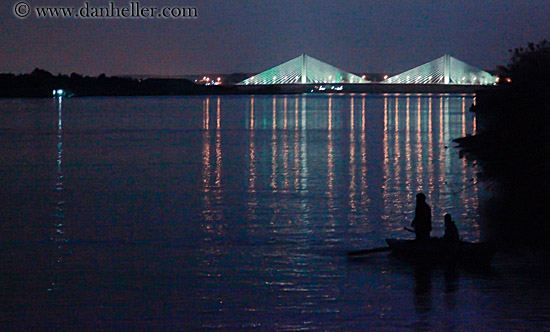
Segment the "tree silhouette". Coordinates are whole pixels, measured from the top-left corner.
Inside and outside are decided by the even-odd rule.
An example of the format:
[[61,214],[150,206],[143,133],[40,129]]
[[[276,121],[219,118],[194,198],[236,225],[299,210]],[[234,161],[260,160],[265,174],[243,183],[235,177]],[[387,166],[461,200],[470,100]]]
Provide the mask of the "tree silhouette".
[[548,237],[550,233],[550,209],[546,207],[550,192],[550,111],[550,44],[545,40],[537,44],[529,43],[526,48],[520,47],[511,51],[512,55],[508,65],[499,67],[499,72],[502,78],[500,86],[496,90],[478,92],[476,105],[472,107],[480,124],[480,129],[477,135],[456,140],[464,153],[477,161],[481,168],[482,179],[493,184],[495,189],[494,197],[486,203],[483,212],[488,222],[490,234],[506,242],[533,246],[550,248]]

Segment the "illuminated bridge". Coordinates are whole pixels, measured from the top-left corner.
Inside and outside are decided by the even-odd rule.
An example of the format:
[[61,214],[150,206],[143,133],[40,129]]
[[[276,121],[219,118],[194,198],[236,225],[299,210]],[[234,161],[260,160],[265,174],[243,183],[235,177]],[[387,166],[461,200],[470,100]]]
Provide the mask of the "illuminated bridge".
[[240,85],[269,85],[292,84],[309,84],[352,83],[367,83],[369,82],[358,76],[342,70],[305,54],[251,77],[237,84]]
[[444,56],[399,74],[386,79],[382,83],[405,84],[445,84],[468,85],[493,85],[496,81],[496,77],[491,74],[457,59],[449,55]]
[[443,56],[425,64],[378,82],[370,82],[358,76],[304,54],[265,71],[248,78],[237,84],[236,89],[238,93],[264,94],[328,92],[359,93],[473,93],[481,89],[490,89],[497,81],[496,77],[489,73],[448,55]]

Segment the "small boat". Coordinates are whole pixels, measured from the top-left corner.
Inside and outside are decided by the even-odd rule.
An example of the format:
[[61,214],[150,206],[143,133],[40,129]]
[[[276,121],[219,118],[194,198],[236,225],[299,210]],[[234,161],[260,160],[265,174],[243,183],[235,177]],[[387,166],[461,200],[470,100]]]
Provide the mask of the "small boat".
[[459,263],[465,265],[477,266],[488,265],[496,252],[496,247],[494,243],[488,242],[474,242],[460,241],[455,243],[451,243],[444,241],[440,238],[432,238],[425,240],[385,239],[393,255],[399,258],[413,263],[430,264],[454,264]]

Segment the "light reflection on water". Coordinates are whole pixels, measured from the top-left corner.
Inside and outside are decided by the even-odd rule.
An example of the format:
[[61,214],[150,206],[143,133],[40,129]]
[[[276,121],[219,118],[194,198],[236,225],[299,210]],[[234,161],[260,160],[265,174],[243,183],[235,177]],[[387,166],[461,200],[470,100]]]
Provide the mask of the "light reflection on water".
[[477,171],[458,158],[451,139],[475,132],[477,123],[468,109],[473,96],[425,95],[357,95],[226,96],[175,98],[97,98],[48,102],[2,100],[2,169],[5,182],[0,211],[5,222],[0,226],[1,270],[6,272],[2,286],[0,323],[7,329],[144,330],[310,330],[424,330],[537,329],[548,327],[547,270],[500,259],[493,271],[416,270],[382,254],[361,262],[347,262],[345,250],[383,245],[385,237],[411,237],[403,230],[412,218],[415,193],[425,191],[434,215],[434,235],[442,236],[442,214],[452,213],[464,238],[472,240],[483,238],[477,215],[480,187],[472,184]]
[[[414,195],[421,190],[428,195],[434,211],[435,231],[442,233],[441,222],[443,213],[452,213],[460,222],[466,239],[480,239],[476,215],[478,204],[477,186],[471,186],[476,170],[466,167],[464,160],[458,159],[451,143],[452,139],[473,132],[473,116],[467,112],[466,97],[388,95],[376,100],[364,95],[345,98],[339,97],[315,98],[300,96],[268,97],[251,97],[246,104],[246,123],[248,146],[245,157],[247,164],[242,175],[247,179],[248,213],[253,217],[259,209],[270,207],[259,204],[259,199],[267,199],[281,193],[293,194],[291,204],[297,196],[322,195],[325,218],[332,224],[337,216],[368,228],[381,220],[385,221],[380,234],[400,232],[413,212]],[[203,148],[203,182],[208,183],[207,178],[219,178],[219,168],[211,172],[213,165],[221,166],[220,135],[223,131],[219,110],[221,97],[206,98],[204,112],[205,118]],[[306,199],[301,199],[297,209],[291,212],[307,219],[312,208]],[[212,162],[208,156],[211,150],[216,150],[216,161]],[[217,104],[218,111],[213,112],[208,105]],[[383,110],[375,107],[383,101]],[[383,123],[377,121],[383,111]],[[215,123],[215,131],[210,131],[211,123]],[[211,134],[216,136],[214,145],[210,138]],[[375,240],[382,241],[385,235],[381,235]],[[280,205],[278,200],[268,205]],[[381,193],[383,197],[369,197]],[[209,204],[204,211],[212,210]],[[367,99],[371,108],[367,110]]]

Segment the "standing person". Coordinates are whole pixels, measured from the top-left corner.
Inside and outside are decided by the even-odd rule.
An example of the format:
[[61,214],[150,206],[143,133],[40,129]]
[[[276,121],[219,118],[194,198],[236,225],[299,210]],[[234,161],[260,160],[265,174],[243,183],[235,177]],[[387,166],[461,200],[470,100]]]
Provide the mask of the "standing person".
[[431,209],[429,205],[425,202],[426,196],[422,193],[418,193],[416,196],[416,202],[415,215],[411,225],[413,228],[416,235],[416,240],[424,240],[430,238],[430,233],[432,229],[431,216]]

